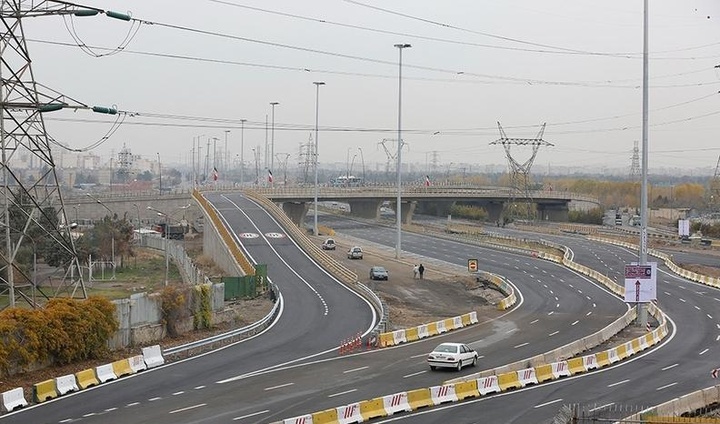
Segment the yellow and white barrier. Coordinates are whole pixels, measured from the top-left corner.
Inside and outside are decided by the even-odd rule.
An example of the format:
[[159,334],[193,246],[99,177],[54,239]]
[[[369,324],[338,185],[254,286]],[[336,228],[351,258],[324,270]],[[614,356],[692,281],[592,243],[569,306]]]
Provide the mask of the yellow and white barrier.
[[16,409],[24,407],[28,405],[27,401],[24,397],[24,392],[22,387],[2,392],[2,409],[7,412],[11,412]]
[[133,373],[136,373],[147,369],[147,366],[142,355],[138,355],[128,358],[129,364],[129,365]]
[[97,377],[101,384],[106,382],[117,379],[117,377],[113,370],[112,364],[105,364],[95,368]]
[[553,377],[556,379],[566,376],[570,376],[570,373],[568,365],[566,361],[555,362],[550,364],[552,371]]
[[55,381],[58,394],[61,396],[71,392],[77,391],[79,390],[76,379],[74,374],[70,374],[55,378]]
[[383,406],[385,411],[388,415],[392,415],[397,412],[405,412],[412,411],[411,407],[408,400],[408,396],[407,392],[401,392],[391,395],[385,396],[381,399],[383,399]]
[[455,402],[459,399],[455,393],[455,384],[446,384],[448,385],[434,386],[430,387],[430,392],[433,404],[436,405],[449,402]]
[[358,402],[336,408],[337,414],[337,422],[341,424],[350,424],[362,422],[363,418],[360,412],[360,406]]
[[164,364],[165,362],[164,358],[163,358],[160,345],[155,345],[151,346],[142,348],[142,353],[144,361],[148,369],[156,367]]
[[517,373],[518,380],[521,386],[524,387],[531,384],[539,384],[536,375],[535,368],[529,368],[525,369],[516,371]]
[[50,379],[33,385],[33,400],[37,403],[39,403],[56,398],[58,394],[56,390],[55,381],[54,379]]
[[99,380],[97,379],[96,374],[94,369],[85,369],[87,370],[80,371],[75,374],[78,385],[81,389],[85,389],[100,384]]

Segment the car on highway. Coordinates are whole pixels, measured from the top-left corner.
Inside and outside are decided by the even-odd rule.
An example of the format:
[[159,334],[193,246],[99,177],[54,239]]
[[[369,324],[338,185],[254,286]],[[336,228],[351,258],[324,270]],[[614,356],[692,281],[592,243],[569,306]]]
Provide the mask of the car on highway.
[[357,246],[352,246],[348,251],[347,255],[348,259],[363,259],[363,252],[361,247]]
[[465,344],[446,342],[437,346],[432,352],[428,354],[427,361],[432,371],[439,367],[446,368],[453,368],[459,371],[466,365],[472,365],[473,367],[477,365],[478,356],[477,352]]
[[388,280],[389,274],[388,276],[388,272],[384,267],[380,266],[374,266],[370,268],[369,274],[369,278],[372,280]]
[[334,240],[329,238],[324,241],[321,246],[323,250],[335,250],[336,248],[336,244]]

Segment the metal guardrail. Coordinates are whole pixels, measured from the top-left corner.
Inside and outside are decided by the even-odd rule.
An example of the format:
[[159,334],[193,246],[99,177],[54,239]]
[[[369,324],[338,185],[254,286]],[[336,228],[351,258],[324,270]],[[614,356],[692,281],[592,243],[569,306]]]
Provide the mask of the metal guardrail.
[[270,288],[276,295],[276,301],[271,311],[259,321],[247,326],[220,334],[204,339],[173,347],[163,350],[163,356],[172,356],[184,353],[189,357],[196,349],[212,349],[217,344],[226,344],[237,339],[242,338],[256,334],[266,329],[275,318],[279,312],[284,301],[282,295],[274,284]]

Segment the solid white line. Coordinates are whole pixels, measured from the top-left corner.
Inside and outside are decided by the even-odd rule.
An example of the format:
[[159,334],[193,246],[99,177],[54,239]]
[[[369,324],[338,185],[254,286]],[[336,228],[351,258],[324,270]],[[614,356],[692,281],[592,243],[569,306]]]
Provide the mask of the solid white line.
[[705,349],[698,354],[701,355],[702,355],[708,351],[710,349]]
[[198,408],[201,407],[206,406],[205,402],[201,404],[199,404],[192,406],[188,407],[179,409],[172,411],[169,412],[169,414],[172,414]]
[[346,391],[333,394],[329,395],[328,394],[328,398],[330,398],[343,395],[357,391],[357,389],[352,389]]
[[407,378],[422,374],[426,373],[428,371],[421,371],[419,372],[418,372],[410,374],[403,376],[403,378]]
[[541,404],[535,405],[534,408],[539,408],[553,404],[559,402],[560,402],[564,399],[558,399],[551,401]]
[[660,369],[663,371],[665,371],[673,368],[679,365],[680,364],[676,363],[674,364]]
[[575,321],[570,325],[573,326],[579,323],[579,321],[577,320]]
[[613,403],[609,403],[604,405],[593,408],[587,411],[589,412],[593,412],[597,410],[603,409],[608,407],[614,405],[614,401]]
[[175,396],[180,395],[184,393],[184,391],[178,391],[180,392],[176,392],[171,395]]
[[267,391],[272,390],[289,386],[294,385],[294,383],[290,382],[292,383],[288,383],[276,386],[264,388],[266,389],[263,390]]
[[530,343],[526,342],[515,346],[513,347],[517,349],[518,348],[523,347],[529,344]]
[[140,402],[132,402],[134,403],[130,403],[126,405],[126,407],[130,407],[135,406],[140,404]]
[[606,387],[612,387],[626,383],[630,381],[631,380],[626,379],[609,385]]
[[242,416],[233,418],[233,421],[240,420],[242,419],[251,417],[267,413],[270,410],[264,410],[258,412]]
[[674,383],[673,383],[663,386],[657,388],[656,391],[659,391],[673,386],[677,384],[676,382]]
[[363,366],[365,367],[361,367],[344,371],[342,372],[345,373],[350,373],[362,370],[369,368],[369,366]]
[[556,332],[553,332],[547,335],[549,336],[553,336],[559,333],[559,331],[554,331]]

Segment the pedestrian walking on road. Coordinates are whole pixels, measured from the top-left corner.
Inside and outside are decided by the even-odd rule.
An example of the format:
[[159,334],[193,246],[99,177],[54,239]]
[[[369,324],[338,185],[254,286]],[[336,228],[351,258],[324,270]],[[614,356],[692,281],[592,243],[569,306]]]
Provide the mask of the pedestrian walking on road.
[[413,264],[413,279],[417,279],[418,277],[419,271],[419,267],[416,263],[414,266]]
[[425,268],[424,267],[422,263],[421,263],[418,268],[419,276],[420,279],[423,279],[423,276]]

